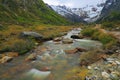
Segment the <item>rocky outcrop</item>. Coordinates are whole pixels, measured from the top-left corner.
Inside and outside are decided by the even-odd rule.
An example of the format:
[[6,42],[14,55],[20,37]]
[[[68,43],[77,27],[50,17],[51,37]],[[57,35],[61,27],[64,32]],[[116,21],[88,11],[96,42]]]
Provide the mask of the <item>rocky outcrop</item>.
[[21,37],[27,37],[34,38],[38,40],[42,40],[43,36],[40,34],[36,32],[32,32],[31,30],[31,32],[25,31],[21,33]]

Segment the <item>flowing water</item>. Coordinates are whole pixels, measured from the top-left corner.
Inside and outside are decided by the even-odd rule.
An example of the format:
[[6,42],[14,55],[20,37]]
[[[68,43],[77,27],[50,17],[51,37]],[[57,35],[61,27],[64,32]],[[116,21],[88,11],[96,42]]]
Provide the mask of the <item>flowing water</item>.
[[[56,43],[53,41],[49,41],[45,42],[41,45],[36,48],[33,52],[37,54],[37,60],[30,62],[26,62],[24,61],[25,59],[31,52],[30,52],[24,56],[20,56],[14,59],[11,62],[3,64],[0,65],[0,80],[65,80],[66,74],[72,74],[68,71],[74,68],[79,66],[79,62],[80,54],[82,53],[72,54],[67,54],[63,51],[66,50],[71,50],[76,48],[77,47],[84,48],[88,50],[99,48],[103,45],[100,42],[91,40],[83,39],[75,39],[74,38],[73,43],[69,44],[63,44],[62,42]],[[72,31],[68,32],[68,34],[64,36],[63,37],[63,38],[67,38],[71,39],[71,35],[78,35],[80,33],[81,29],[77,28],[78,29],[73,29]],[[50,70],[49,71],[45,71],[42,69],[46,68]]]

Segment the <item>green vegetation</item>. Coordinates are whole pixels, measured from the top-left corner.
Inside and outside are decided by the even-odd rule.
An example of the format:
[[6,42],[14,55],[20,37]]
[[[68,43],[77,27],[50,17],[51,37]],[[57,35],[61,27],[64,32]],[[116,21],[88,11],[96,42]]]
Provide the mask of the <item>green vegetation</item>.
[[33,49],[34,45],[35,47],[35,42],[28,40],[30,41],[26,40],[21,40],[23,39],[19,40],[21,39],[14,41],[13,43],[2,46],[1,52],[7,52],[5,51],[10,52],[18,52],[19,54],[20,55],[21,55],[26,53],[32,49]]
[[[24,54],[29,51],[35,47],[35,44],[37,41],[33,39],[29,38],[21,38],[20,36],[21,32],[26,31],[34,31],[41,34],[42,35],[43,35],[45,40],[53,39],[55,37],[64,35],[64,31],[65,32],[71,29],[73,26],[59,26],[47,25],[31,26],[27,27],[16,25],[11,25],[9,26],[5,29],[0,30],[0,37],[1,35],[0,40],[0,53],[12,51],[18,52],[20,55]],[[42,42],[41,40],[41,42],[39,41],[41,44]]]
[[0,23],[3,24],[7,23],[11,24],[9,23],[15,24],[26,25],[41,24],[49,24],[64,25],[70,23],[70,22],[66,20],[66,19],[59,15],[44,4],[42,0],[34,0],[36,1],[30,0],[24,0],[26,1],[22,0],[0,0]]
[[103,42],[103,44],[105,48],[109,48],[117,43],[117,41],[112,35],[108,34],[103,30],[101,29],[87,28],[85,29],[81,32],[84,36],[88,36],[95,40],[99,40],[102,44]]
[[[120,12],[118,10],[117,12],[115,11],[113,12],[112,12],[106,17],[101,21],[102,27],[103,28],[110,30],[115,30],[117,29],[115,28],[120,28],[119,24],[120,26],[120,20],[119,22],[120,18]],[[118,29],[118,30],[119,30],[120,29]]]

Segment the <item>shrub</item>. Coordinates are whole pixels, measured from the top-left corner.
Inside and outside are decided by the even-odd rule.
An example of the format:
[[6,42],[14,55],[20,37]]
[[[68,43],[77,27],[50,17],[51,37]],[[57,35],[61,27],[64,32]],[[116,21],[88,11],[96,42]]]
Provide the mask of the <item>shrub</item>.
[[114,28],[115,26],[115,24],[111,22],[104,22],[103,24],[102,22],[102,27],[105,28]]
[[13,44],[8,44],[2,47],[1,52],[9,52],[7,51],[11,52],[12,51],[17,52],[21,55],[24,54],[29,51],[34,47],[34,41],[30,40],[18,40],[12,43]]
[[[90,51],[83,54],[81,54],[80,58],[80,62],[84,61],[84,62],[88,63],[86,64],[88,65],[95,62],[99,60],[101,55],[104,55],[100,53],[102,53],[102,51],[97,49],[97,50]],[[83,65],[80,63],[81,66],[87,66],[83,64]]]
[[91,37],[93,40],[97,40],[101,42],[104,46],[105,48],[109,48],[117,43],[117,41],[113,36],[106,33],[100,29],[88,28],[86,28],[86,29],[82,31],[82,33],[83,35]]
[[85,36],[92,36],[95,31],[95,29],[91,28],[88,28],[84,29],[81,33]]

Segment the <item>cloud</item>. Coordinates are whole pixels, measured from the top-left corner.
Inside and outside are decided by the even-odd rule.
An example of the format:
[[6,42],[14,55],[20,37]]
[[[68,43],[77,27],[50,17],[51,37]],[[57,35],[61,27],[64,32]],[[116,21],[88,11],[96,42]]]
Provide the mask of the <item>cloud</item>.
[[96,5],[96,4],[101,2],[105,2],[107,0],[43,0],[44,2],[49,4],[52,5],[65,5],[69,7],[83,7],[84,6],[85,7],[87,5]]

